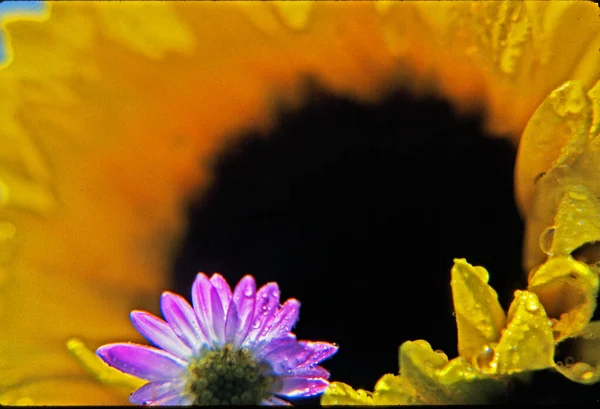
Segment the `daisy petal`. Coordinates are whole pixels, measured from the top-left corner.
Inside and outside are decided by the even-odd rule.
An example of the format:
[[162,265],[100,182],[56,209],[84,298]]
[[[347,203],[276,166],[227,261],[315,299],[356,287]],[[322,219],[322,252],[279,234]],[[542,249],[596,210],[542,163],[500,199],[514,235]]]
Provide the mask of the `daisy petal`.
[[262,404],[264,405],[273,406],[292,406],[292,404],[286,401],[273,396],[267,400],[263,400]]
[[225,317],[220,297],[217,291],[211,282],[205,274],[199,273],[194,281],[192,291],[192,297],[193,307],[199,322],[201,328],[206,329],[209,333],[211,340],[221,345],[224,343]]
[[312,367],[298,367],[293,369],[288,372],[289,376],[317,378],[318,377],[326,379],[329,379],[330,374],[327,370],[320,366],[317,365]]
[[308,348],[310,348],[313,352],[311,356],[303,363],[298,366],[303,367],[309,367],[315,365],[320,362],[328,358],[337,352],[339,348],[337,345],[329,343],[323,342],[305,342]]
[[229,306],[230,302],[232,298],[232,291],[229,285],[222,275],[216,273],[211,276],[210,280],[220,297],[224,313],[226,316]]
[[187,371],[187,367],[188,363],[180,359],[165,351],[150,347],[129,343],[118,343],[116,344],[110,344],[99,347],[96,354],[109,365],[121,371],[146,380],[153,381],[164,381],[176,379]]
[[246,344],[253,344],[258,341],[261,333],[265,328],[270,328],[275,318],[279,305],[280,293],[278,285],[275,283],[268,283],[259,289],[256,295],[256,301],[254,319],[249,333],[245,341]]
[[188,358],[192,355],[192,350],[184,344],[167,323],[151,314],[144,311],[131,311],[130,316],[133,324],[136,328],[145,338],[156,346],[165,350],[179,357]]
[[226,334],[229,341],[232,334],[234,347],[239,347],[243,343],[247,336],[251,326],[254,315],[256,292],[256,285],[253,277],[249,275],[242,278],[236,287],[233,294],[231,310],[234,304],[237,315],[237,320],[232,319],[230,323],[230,315],[228,314],[226,326]]
[[288,345],[296,343],[296,337],[293,335],[288,335],[290,336],[283,337],[264,344],[259,348],[255,352],[255,356],[257,360],[261,360],[268,354],[276,349],[280,348],[285,345]]
[[202,345],[208,343],[208,337],[199,326],[194,311],[187,301],[182,297],[176,294],[168,292],[164,292],[161,297],[161,308],[163,315],[177,336],[189,347],[195,352],[199,350]]
[[170,406],[183,405],[187,405],[192,404],[189,402],[189,398],[184,395],[183,396],[181,391],[174,391],[166,394],[158,398],[149,404],[152,406],[165,406],[172,405]]
[[293,397],[310,396],[318,394],[324,391],[328,387],[329,383],[328,381],[321,378],[288,377],[283,377],[279,379],[282,381],[282,387],[276,394],[284,396]]
[[278,374],[284,373],[301,365],[313,354],[313,351],[303,343],[295,342],[295,343],[284,345],[279,348],[273,350],[264,356],[264,360],[270,364],[273,370],[273,373]]
[[277,313],[272,325],[271,328],[264,328],[262,333],[260,339],[268,339],[266,340],[276,339],[290,333],[298,318],[300,305],[299,301],[292,299],[288,299]]
[[170,394],[174,391],[178,391],[180,395],[185,383],[181,381],[171,382],[173,381],[168,381],[164,382],[150,382],[133,392],[128,400],[132,403],[143,405],[151,403],[167,394]]

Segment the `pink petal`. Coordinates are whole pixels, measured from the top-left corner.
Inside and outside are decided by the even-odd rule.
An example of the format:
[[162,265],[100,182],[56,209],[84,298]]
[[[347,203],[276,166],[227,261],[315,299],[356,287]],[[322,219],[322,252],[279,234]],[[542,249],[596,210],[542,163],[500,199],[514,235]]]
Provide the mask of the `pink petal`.
[[194,281],[192,289],[192,299],[194,310],[198,319],[200,327],[209,335],[212,341],[220,345],[224,344],[225,317],[223,308],[219,294],[211,282],[205,274],[199,273]]
[[194,311],[187,301],[182,297],[176,294],[169,292],[164,292],[161,297],[161,308],[163,315],[177,336],[195,353],[201,348],[203,344],[208,344],[209,339],[199,326]]
[[131,343],[118,343],[105,345],[99,348],[96,353],[102,359],[109,365],[121,371],[143,379],[151,381],[164,381],[176,379],[187,372],[188,363],[163,350]]
[[138,389],[130,396],[129,400],[131,403],[143,405],[149,404],[166,395],[175,392],[181,396],[185,384],[184,380],[175,382],[169,381],[164,382],[150,382]]
[[339,348],[337,345],[329,343],[323,342],[312,342],[308,341],[304,343],[313,351],[311,356],[303,363],[298,366],[304,367],[308,367],[313,366],[322,361],[328,358],[337,352]]
[[162,320],[147,312],[143,311],[131,311],[130,316],[132,321],[137,330],[149,341],[158,347],[163,349],[171,353],[176,356],[187,358],[191,357],[192,353],[191,349],[183,343],[168,324]]
[[264,356],[263,360],[268,362],[272,368],[274,374],[282,374],[299,366],[309,358],[313,352],[312,350],[302,343],[296,342],[279,347],[273,350]]
[[270,328],[275,318],[279,306],[280,292],[277,283],[268,283],[259,289],[256,295],[256,301],[254,319],[248,335],[245,341],[245,344],[251,345],[256,343],[259,339],[261,332],[266,328]]
[[265,327],[260,337],[260,341],[264,339],[269,340],[275,339],[289,334],[292,328],[295,324],[298,318],[300,305],[299,301],[292,299],[288,299],[278,312],[270,328]]
[[289,336],[279,338],[270,342],[266,342],[259,348],[255,352],[255,356],[257,360],[262,360],[268,354],[276,349],[280,348],[286,345],[291,345],[297,343],[296,337],[293,335],[287,335]]
[[327,370],[320,366],[317,365],[312,367],[298,367],[289,371],[287,376],[304,377],[314,378],[321,377],[319,378],[329,379],[330,374]]
[[248,334],[251,326],[254,315],[255,300],[256,294],[255,280],[252,276],[248,275],[241,279],[234,291],[231,305],[228,312],[225,332],[226,342],[233,342],[234,346],[238,347],[242,345]]
[[211,276],[210,280],[214,287],[218,293],[223,307],[224,314],[226,315],[232,298],[232,291],[229,285],[225,279],[220,274],[216,273]]
[[288,377],[281,377],[282,385],[281,389],[275,394],[290,397],[295,397],[310,396],[318,394],[324,391],[328,387],[329,383],[328,381],[321,378]]
[[292,406],[292,404],[284,400],[278,398],[274,396],[273,396],[266,400],[263,400],[262,404],[264,405],[273,406]]

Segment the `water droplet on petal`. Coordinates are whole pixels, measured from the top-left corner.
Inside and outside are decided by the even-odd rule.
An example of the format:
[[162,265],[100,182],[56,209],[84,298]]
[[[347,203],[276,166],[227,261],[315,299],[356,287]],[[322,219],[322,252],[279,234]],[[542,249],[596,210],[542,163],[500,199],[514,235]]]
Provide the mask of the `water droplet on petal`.
[[591,371],[587,371],[583,373],[580,378],[585,381],[590,380],[594,375],[595,374]]
[[526,304],[526,310],[531,313],[534,313],[538,311],[539,309],[539,305],[532,300],[529,300]]
[[253,296],[253,292],[251,288],[247,288],[244,292],[244,295],[247,297],[251,297]]
[[551,249],[552,247],[553,239],[555,228],[553,227],[549,227],[542,232],[539,237],[539,246],[542,251],[546,254],[550,256],[552,255]]
[[574,358],[569,356],[564,359],[564,362],[565,366],[569,367],[570,366],[575,362]]
[[568,193],[569,197],[575,200],[585,200],[587,199],[586,195],[578,192],[573,191],[569,191]]
[[261,320],[255,320],[255,321],[252,326],[253,329],[257,329],[259,328],[261,324]]
[[475,362],[476,366],[481,372],[490,374],[495,372],[497,364],[494,362],[495,352],[494,348],[489,345],[485,345],[482,349],[475,357]]

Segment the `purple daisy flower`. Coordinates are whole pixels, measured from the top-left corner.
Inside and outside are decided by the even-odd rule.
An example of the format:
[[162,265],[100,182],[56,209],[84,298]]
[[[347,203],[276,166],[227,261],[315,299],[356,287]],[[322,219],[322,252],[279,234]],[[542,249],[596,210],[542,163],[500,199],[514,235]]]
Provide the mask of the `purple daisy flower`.
[[328,385],[329,372],[317,364],[335,353],[338,348],[334,343],[298,341],[291,330],[298,318],[300,303],[293,298],[279,306],[280,292],[276,283],[268,283],[256,291],[255,279],[247,274],[232,291],[226,280],[218,273],[209,278],[200,272],[193,283],[192,294],[193,308],[182,296],[166,291],[161,296],[161,309],[166,322],[147,312],[133,310],[131,317],[133,324],[142,335],[158,348],[130,343],[119,343],[104,345],[96,353],[109,365],[121,371],[149,381],[130,396],[130,402],[137,404],[161,405],[250,404],[282,405],[289,403],[277,397],[305,397],[322,393]]

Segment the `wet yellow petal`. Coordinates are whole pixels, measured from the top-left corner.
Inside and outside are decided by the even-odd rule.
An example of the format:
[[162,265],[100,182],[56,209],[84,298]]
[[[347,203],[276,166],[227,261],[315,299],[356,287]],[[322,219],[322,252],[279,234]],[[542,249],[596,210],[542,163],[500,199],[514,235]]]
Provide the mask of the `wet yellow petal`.
[[474,267],[462,259],[455,259],[451,274],[451,283],[458,330],[458,348],[460,356],[470,359],[480,352],[483,348],[491,342],[496,342],[505,323],[505,314],[497,299],[497,293],[488,285],[489,273],[482,267]]
[[507,324],[498,343],[494,348],[493,360],[483,368],[495,374],[510,374],[518,372],[548,368],[553,366],[554,340],[552,329],[552,323],[546,314],[544,308],[534,293],[517,290],[507,316]]
[[494,379],[476,371],[462,356],[449,361],[445,354],[433,351],[429,343],[422,340],[404,342],[400,348],[400,375],[414,388],[417,398],[429,404],[467,404],[488,402],[503,392],[507,386],[501,378]]
[[[487,114],[488,127],[495,133],[512,133],[517,141],[525,125],[542,100],[565,79],[581,80],[587,88],[598,80],[600,57],[597,51],[600,47],[600,22],[597,5],[592,2],[480,1],[457,1],[453,2],[411,2],[410,7],[401,2],[391,6],[380,6],[386,39],[392,51],[417,72],[422,82],[435,78],[435,87],[467,109],[482,105]],[[556,58],[560,58],[561,64],[556,64]],[[423,37],[423,32],[432,33]]]
[[[600,81],[586,93],[582,83],[574,81],[566,83],[551,94],[537,110],[525,129],[519,149],[515,173],[516,193],[522,212],[526,218],[526,231],[524,249],[524,265],[528,271],[543,263],[547,254],[566,255],[584,243],[593,242],[598,236],[597,226],[598,218],[596,214],[600,204],[597,198],[600,192],[598,178],[600,153],[595,122],[600,114],[600,100],[597,94]],[[556,244],[547,233],[548,229],[559,229]]]
[[410,405],[423,404],[424,402],[420,397],[406,378],[398,375],[386,374],[376,383],[373,395],[373,401],[375,405]]
[[537,109],[529,121],[520,141],[515,173],[516,193],[521,210],[527,215],[532,205],[532,197],[535,183],[541,174],[548,172],[551,168],[567,162],[572,157],[582,151],[587,144],[592,117],[592,100],[587,97],[583,83],[579,81],[569,81],[549,94]]
[[355,390],[348,385],[340,382],[332,382],[321,397],[321,403],[323,406],[338,405],[372,405],[373,403],[371,393],[360,389],[359,390]]
[[556,320],[553,328],[556,340],[561,340],[583,329],[589,322],[595,310],[599,283],[598,275],[594,272],[584,263],[579,262],[570,257],[562,257],[558,258],[551,258],[538,269],[531,273],[528,290],[537,295],[544,307],[548,316]]
[[[571,380],[579,383],[588,384],[593,384],[600,381],[600,322],[592,322],[580,331],[563,341],[564,344],[568,344],[569,356],[555,357],[560,360],[556,369],[565,376]],[[559,347],[565,347],[559,344]]]

